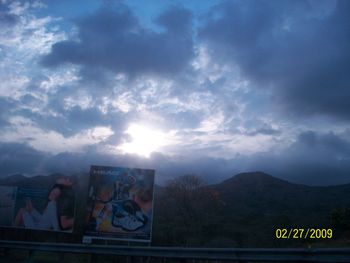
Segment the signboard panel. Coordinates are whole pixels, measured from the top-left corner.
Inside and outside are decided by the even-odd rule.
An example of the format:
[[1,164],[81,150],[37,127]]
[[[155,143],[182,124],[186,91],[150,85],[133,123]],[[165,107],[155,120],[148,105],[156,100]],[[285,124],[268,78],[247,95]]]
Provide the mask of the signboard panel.
[[151,239],[151,233],[153,214],[154,170],[125,168],[119,167],[92,166],[90,171],[89,194],[88,194],[85,237],[104,239],[112,239],[132,241],[142,241],[149,242]]
[[17,187],[9,186],[0,186],[0,226],[11,226],[14,214],[16,197]]
[[40,230],[72,232],[74,223],[75,213],[75,192],[73,188],[73,183],[69,177],[62,177],[56,179],[55,183],[48,184],[47,188],[42,187],[47,184],[44,179],[40,180],[40,184],[41,188],[4,186],[0,186],[0,225],[3,227],[10,227]]

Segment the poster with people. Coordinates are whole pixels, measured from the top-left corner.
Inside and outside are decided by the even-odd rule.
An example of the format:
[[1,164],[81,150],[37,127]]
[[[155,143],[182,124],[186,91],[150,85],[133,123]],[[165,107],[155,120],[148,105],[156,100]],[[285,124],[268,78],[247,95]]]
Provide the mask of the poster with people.
[[17,191],[17,187],[9,186],[0,186],[0,226],[11,226],[14,214],[15,209],[16,195]]
[[153,215],[154,170],[116,167],[96,166],[92,166],[90,170],[90,177],[87,206],[85,237],[104,239],[114,239],[132,241],[142,241],[149,242],[151,239],[152,219]]
[[1,226],[6,227],[12,227],[39,230],[57,231],[72,232],[74,223],[75,211],[75,193],[72,178],[63,176],[62,177],[56,178],[53,183],[48,184],[46,188],[42,187],[46,184],[47,180],[41,180],[40,188],[27,187],[23,186],[15,187],[10,187],[2,186],[0,190],[5,189],[6,191],[1,191],[0,197],[2,205],[0,209],[2,210],[6,209],[10,212],[4,217],[2,215]]

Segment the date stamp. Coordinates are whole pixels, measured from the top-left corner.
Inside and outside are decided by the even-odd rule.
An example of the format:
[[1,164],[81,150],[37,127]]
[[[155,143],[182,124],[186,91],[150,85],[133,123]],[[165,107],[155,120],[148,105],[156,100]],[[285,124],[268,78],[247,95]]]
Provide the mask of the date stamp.
[[333,236],[333,230],[329,228],[328,229],[318,228],[289,228],[291,229],[283,228],[277,228],[275,232],[275,237],[278,239],[331,239]]

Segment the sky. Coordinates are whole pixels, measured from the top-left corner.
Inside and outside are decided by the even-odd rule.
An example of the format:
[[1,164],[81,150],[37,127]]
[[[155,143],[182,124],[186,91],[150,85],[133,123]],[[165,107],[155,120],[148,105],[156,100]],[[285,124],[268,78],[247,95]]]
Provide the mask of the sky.
[[0,177],[18,173],[29,175],[57,172],[72,174],[89,171],[89,165],[125,166],[156,169],[157,182],[162,183],[182,174],[197,174],[209,183],[215,183],[241,172],[262,171],[291,182],[313,185],[329,185],[350,183],[350,19],[350,1],[317,0],[223,1],[196,0],[190,1],[133,0],[117,1],[54,1],[18,1],[0,0]]

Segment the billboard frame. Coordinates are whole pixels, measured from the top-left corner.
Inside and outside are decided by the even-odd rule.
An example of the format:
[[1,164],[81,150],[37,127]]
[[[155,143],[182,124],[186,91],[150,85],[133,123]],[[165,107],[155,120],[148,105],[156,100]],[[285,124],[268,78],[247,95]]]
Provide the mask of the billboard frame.
[[[117,237],[121,234],[117,232],[113,233],[113,232],[106,233],[108,232],[102,233],[96,232],[96,235],[89,233],[86,228],[89,222],[85,222],[85,228],[84,232],[82,236],[82,243],[91,244],[94,239],[99,240],[104,240],[130,242],[151,243],[152,237],[153,226],[154,214],[154,208],[155,186],[155,170],[153,169],[136,168],[116,166],[90,165],[89,182],[87,192],[87,197],[85,205],[88,207],[90,199],[90,191],[92,186],[92,182],[93,170],[97,170],[99,169],[109,171],[114,171],[122,170],[133,171],[135,170],[146,171],[151,174],[152,178],[152,188],[151,186],[152,194],[151,219],[149,230],[149,238],[146,239],[142,238],[136,238],[131,236],[130,238],[124,237]],[[92,213],[93,215],[96,200],[93,200],[93,207],[90,207],[91,211],[86,211],[86,217],[90,212],[89,221],[91,218]],[[101,171],[101,175],[106,176],[110,176],[102,172]],[[112,177],[114,172],[111,172]],[[124,235],[127,236],[127,233]],[[128,201],[129,199],[125,200]],[[111,200],[107,201],[110,202]],[[113,175],[116,176],[116,174]],[[115,235],[115,237],[112,236]]]

